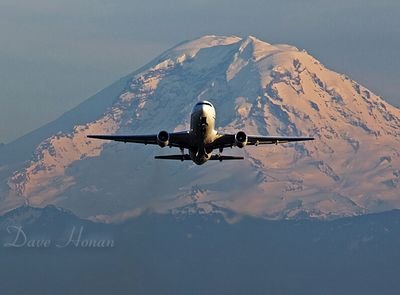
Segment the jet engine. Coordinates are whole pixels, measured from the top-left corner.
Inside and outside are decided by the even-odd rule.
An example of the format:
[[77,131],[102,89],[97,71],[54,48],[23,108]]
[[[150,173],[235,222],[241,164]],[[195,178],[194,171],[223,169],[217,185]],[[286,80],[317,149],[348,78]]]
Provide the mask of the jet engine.
[[158,145],[161,147],[166,147],[169,143],[169,134],[168,132],[163,130],[158,133],[157,138]]
[[242,131],[240,131],[236,133],[235,138],[235,145],[240,148],[243,148],[247,143],[248,139],[246,133]]

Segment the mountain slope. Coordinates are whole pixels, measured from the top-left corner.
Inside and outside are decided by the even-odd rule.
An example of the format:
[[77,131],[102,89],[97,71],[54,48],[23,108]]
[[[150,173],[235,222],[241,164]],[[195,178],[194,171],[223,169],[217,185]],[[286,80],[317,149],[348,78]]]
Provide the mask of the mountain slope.
[[[251,36],[243,39],[237,37],[207,36],[179,45],[167,51],[139,71],[121,80],[99,99],[95,96],[92,101],[103,101],[100,108],[91,109],[78,106],[75,111],[79,117],[64,124],[58,133],[53,130],[44,136],[31,136],[36,140],[32,158],[26,158],[27,153],[11,162],[13,151],[26,147],[18,142],[6,147],[0,160],[0,178],[2,182],[2,209],[6,210],[24,202],[34,205],[57,204],[73,210],[82,216],[121,219],[136,215],[146,209],[164,211],[192,204],[210,204],[240,213],[269,218],[291,218],[305,216],[326,218],[376,212],[400,207],[398,191],[400,184],[400,111],[348,77],[329,70],[306,52],[287,45],[270,45]],[[225,154],[246,154],[246,161],[231,163],[208,163],[200,168],[190,163],[153,161],[153,155],[160,153],[171,153],[157,148],[89,140],[84,136],[95,133],[155,133],[162,129],[174,131],[188,128],[190,111],[194,103],[201,99],[210,99],[217,109],[217,124],[227,131],[245,130],[248,134],[257,133],[268,135],[304,135],[317,137],[315,142],[274,146],[250,147],[243,150],[225,150]]]

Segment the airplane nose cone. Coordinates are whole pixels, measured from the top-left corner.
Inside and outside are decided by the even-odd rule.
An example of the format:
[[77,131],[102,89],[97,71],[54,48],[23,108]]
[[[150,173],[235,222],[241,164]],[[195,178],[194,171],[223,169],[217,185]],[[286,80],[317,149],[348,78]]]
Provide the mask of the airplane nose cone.
[[206,114],[207,110],[206,106],[202,105],[197,105],[199,106],[196,106],[195,112],[201,116],[204,116],[202,115]]
[[215,112],[213,108],[213,107],[208,104],[197,104],[193,110],[198,116],[203,117],[215,116]]
[[204,105],[202,105],[200,111],[202,115],[205,115],[208,111],[208,107]]

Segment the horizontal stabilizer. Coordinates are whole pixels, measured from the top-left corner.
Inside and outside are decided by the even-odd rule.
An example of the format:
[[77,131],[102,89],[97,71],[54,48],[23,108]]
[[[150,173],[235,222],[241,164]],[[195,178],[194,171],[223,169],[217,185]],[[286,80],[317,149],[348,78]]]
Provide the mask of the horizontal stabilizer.
[[190,156],[187,154],[183,155],[171,155],[159,156],[155,156],[155,159],[159,159],[176,160],[180,160],[182,161],[187,160],[191,160]]
[[[171,155],[159,156],[155,156],[155,159],[178,160],[182,161],[187,160],[191,160],[190,156],[187,154],[184,155]],[[215,154],[217,155],[212,155],[209,160],[217,160],[221,161],[226,160],[241,160],[245,159],[243,157],[235,156],[227,156],[221,155]]]
[[215,154],[217,155],[212,155],[210,159],[208,160],[217,160],[221,161],[226,160],[241,160],[245,159],[243,157],[235,156],[227,156],[221,155]]

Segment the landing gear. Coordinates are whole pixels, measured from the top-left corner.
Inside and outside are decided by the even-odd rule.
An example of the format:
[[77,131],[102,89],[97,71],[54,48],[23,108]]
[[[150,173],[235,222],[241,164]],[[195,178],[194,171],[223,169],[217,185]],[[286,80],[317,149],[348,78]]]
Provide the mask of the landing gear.
[[181,155],[181,160],[183,163],[184,159],[184,148],[180,147]]
[[219,147],[219,152],[222,153],[223,151],[223,147]]

